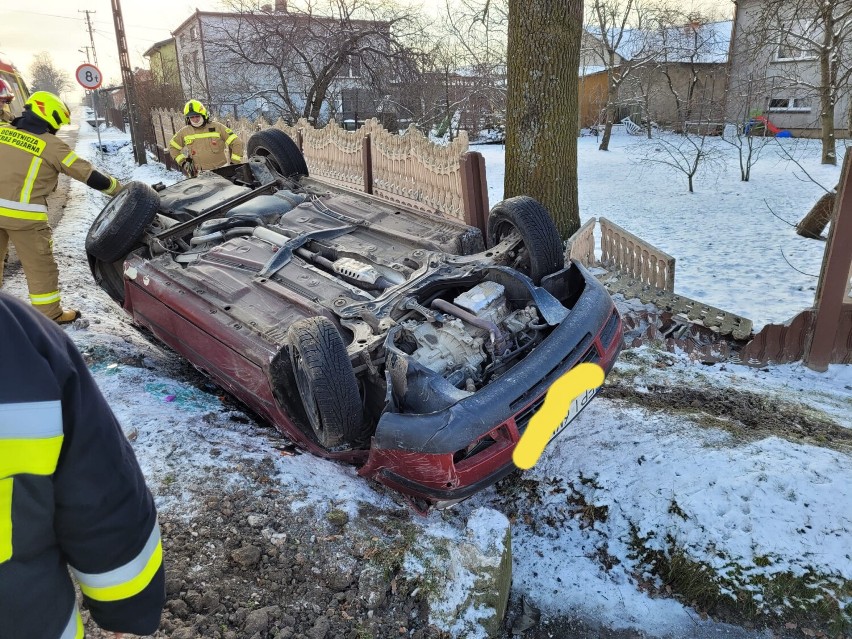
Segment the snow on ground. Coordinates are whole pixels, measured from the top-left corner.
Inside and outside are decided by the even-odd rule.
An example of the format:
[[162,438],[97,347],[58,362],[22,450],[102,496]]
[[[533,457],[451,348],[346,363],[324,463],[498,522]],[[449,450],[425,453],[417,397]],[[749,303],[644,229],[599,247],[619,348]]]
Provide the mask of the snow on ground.
[[[697,173],[694,193],[688,193],[685,175],[659,165],[639,161],[650,144],[645,137],[614,134],[608,152],[598,151],[598,139],[588,135],[578,139],[579,173],[579,197],[581,220],[605,217],[676,258],[675,292],[752,319],[758,331],[765,323],[783,323],[803,309],[812,306],[825,243],[815,240],[806,240],[795,234],[795,229],[775,216],[796,224],[825,191],[806,177],[805,171],[828,190],[837,186],[845,148],[838,142],[838,167],[820,165],[819,140],[775,139],[764,148],[748,182],[741,182],[736,148],[716,138],[709,142],[726,159],[723,171]],[[471,147],[485,157],[491,207],[503,198],[504,147],[498,144]],[[787,157],[799,160],[804,170]]]
[[[698,619],[696,612],[672,599],[651,597],[636,584],[637,561],[630,547],[632,536],[648,537],[647,548],[664,548],[667,536],[693,558],[725,572],[742,565],[749,575],[812,571],[837,579],[852,579],[848,541],[852,528],[849,509],[837,506],[852,503],[852,468],[848,454],[773,437],[743,443],[722,430],[697,426],[687,417],[660,411],[645,411],[620,401],[598,398],[547,451],[528,477],[551,489],[538,491],[541,502],[524,503],[513,525],[514,595],[525,594],[547,617],[566,612],[616,628],[635,627],[652,636],[698,636],[698,628],[723,628]],[[699,179],[696,194],[688,194],[682,180],[659,169],[632,165],[627,147],[648,143],[639,138],[616,137],[611,153],[596,152],[594,138],[580,139],[580,192],[583,215],[606,216],[678,258],[677,291],[762,322],[785,320],[812,302],[814,279],[796,273],[780,258],[781,249],[803,272],[818,273],[824,243],[803,240],[768,212],[764,203],[794,222],[819,195],[819,188],[798,179],[799,170],[766,151],[749,184],[737,181],[732,160],[723,176]],[[72,181],[64,219],[54,233],[65,302],[81,309],[89,325],[65,329],[89,360],[95,377],[131,439],[161,508],[190,517],[196,507],[181,488],[213,471],[237,483],[242,459],[271,452],[279,440],[271,429],[259,426],[226,401],[175,354],[146,340],[92,281],[84,257],[85,235],[107,197]],[[675,354],[664,369],[640,364],[654,353],[641,348],[636,358],[618,363],[616,374],[635,374],[637,386],[658,383],[752,390],[780,396],[824,412],[842,426],[852,427],[852,366],[834,366],[821,375],[794,364],[758,370],[727,364],[707,367]],[[303,455],[278,455],[275,480],[296,492],[295,510],[306,504],[331,504],[354,511],[360,501],[391,507],[397,497],[358,478],[352,468]],[[94,130],[82,124],[76,151],[124,180],[172,183],[181,176],[155,163],[135,168],[126,134],[102,130],[102,139],[112,153],[98,154]],[[422,524],[446,536],[464,529],[466,518],[482,505],[500,508],[504,498],[492,487],[449,512],[431,514]],[[492,205],[502,189],[502,148],[480,147],[487,160]],[[566,508],[566,492],[607,510],[607,517],[590,525]],[[819,166],[815,145],[801,162],[828,187],[837,183],[838,169]],[[5,291],[25,297],[22,271],[13,271],[6,279]],[[600,564],[603,552],[617,561],[608,571]]]

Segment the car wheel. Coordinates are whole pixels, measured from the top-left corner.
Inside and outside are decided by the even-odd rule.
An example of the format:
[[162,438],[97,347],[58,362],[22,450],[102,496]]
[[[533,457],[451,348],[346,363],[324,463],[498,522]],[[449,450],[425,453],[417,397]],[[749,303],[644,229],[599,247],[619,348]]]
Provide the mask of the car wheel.
[[87,253],[102,262],[111,263],[121,260],[137,245],[146,228],[153,220],[159,208],[160,202],[158,193],[149,185],[139,182],[129,182],[102,210],[92,224],[88,232],[85,245]]
[[356,378],[344,344],[334,324],[324,317],[313,317],[294,322],[288,330],[291,359],[297,387],[311,427],[321,445],[328,449],[343,444],[354,446],[364,445],[370,432],[364,419],[363,408]]
[[303,154],[294,141],[282,131],[273,128],[259,131],[253,134],[249,139],[247,145],[247,152],[249,156],[262,156],[267,158],[278,172],[285,177],[296,176],[308,176],[308,169]]
[[114,300],[118,303],[123,306],[125,297],[123,270],[123,260],[112,263],[105,262],[98,259],[92,255],[89,255],[89,261],[90,269],[97,284],[103,290]]
[[533,198],[526,196],[519,196],[504,200],[494,206],[490,212],[487,227],[488,246],[491,248],[514,233],[521,236],[522,242],[514,252],[512,266],[530,277],[537,286],[542,278],[564,267],[564,259],[561,236],[547,210]]

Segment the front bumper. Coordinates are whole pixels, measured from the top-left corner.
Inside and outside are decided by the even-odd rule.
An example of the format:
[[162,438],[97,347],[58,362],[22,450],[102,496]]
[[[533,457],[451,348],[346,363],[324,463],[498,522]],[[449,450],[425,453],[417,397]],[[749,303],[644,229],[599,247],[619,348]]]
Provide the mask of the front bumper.
[[622,347],[621,319],[605,289],[589,273],[583,271],[586,282],[585,290],[568,315],[533,352],[504,375],[476,393],[443,410],[428,414],[385,413],[380,419],[372,442],[368,462],[358,473],[373,478],[407,495],[433,503],[463,499],[506,476],[516,468],[512,460],[512,454],[531,417],[540,406],[549,387],[563,374],[581,362],[596,362],[608,373]]

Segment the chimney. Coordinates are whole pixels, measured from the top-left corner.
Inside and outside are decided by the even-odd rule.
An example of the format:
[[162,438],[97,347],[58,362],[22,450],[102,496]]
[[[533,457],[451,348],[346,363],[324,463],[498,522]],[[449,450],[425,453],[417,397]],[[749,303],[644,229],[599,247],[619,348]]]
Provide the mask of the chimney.
[[287,0],[275,0],[275,13],[287,13],[288,9],[287,8]]

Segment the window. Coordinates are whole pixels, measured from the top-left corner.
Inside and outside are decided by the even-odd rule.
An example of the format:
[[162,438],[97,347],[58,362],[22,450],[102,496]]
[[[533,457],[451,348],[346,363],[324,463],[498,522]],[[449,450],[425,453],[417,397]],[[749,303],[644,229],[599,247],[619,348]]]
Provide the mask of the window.
[[338,73],[338,77],[351,78],[361,78],[361,58],[358,56],[349,55],[341,67]]
[[190,30],[190,39],[194,41],[198,39],[198,32],[197,27],[193,26]]
[[806,113],[811,111],[811,106],[809,98],[770,98],[768,109],[771,112],[801,112]]
[[817,57],[817,52],[813,47],[812,43],[818,36],[818,31],[814,22],[805,20],[797,20],[783,28],[783,32],[776,56],[776,60],[782,61],[791,60],[802,60],[813,59]]

